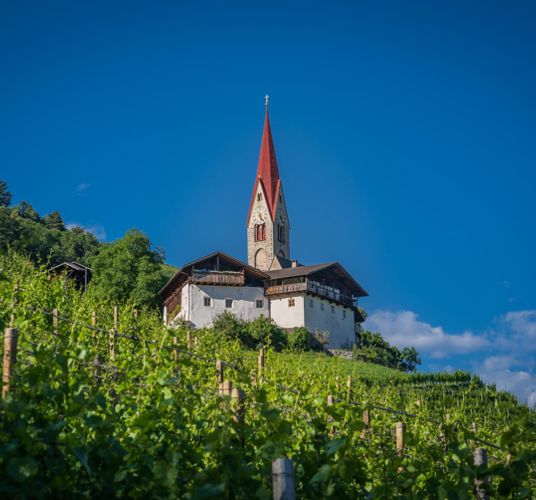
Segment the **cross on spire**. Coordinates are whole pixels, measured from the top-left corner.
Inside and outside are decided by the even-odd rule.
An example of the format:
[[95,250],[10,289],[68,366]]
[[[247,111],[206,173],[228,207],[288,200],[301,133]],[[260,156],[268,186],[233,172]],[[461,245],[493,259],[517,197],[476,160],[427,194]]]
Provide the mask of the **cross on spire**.
[[269,101],[269,96],[267,93],[265,96],[265,106],[268,107]]

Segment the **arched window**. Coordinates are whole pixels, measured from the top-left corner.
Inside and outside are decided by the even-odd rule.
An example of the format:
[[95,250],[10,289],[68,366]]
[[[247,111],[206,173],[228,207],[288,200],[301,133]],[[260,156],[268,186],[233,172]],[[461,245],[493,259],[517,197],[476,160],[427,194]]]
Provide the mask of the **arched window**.
[[257,201],[261,201],[262,199],[262,193],[259,192],[257,195]]
[[266,227],[264,223],[260,224],[256,224],[254,229],[255,231],[255,241],[262,241],[266,240]]

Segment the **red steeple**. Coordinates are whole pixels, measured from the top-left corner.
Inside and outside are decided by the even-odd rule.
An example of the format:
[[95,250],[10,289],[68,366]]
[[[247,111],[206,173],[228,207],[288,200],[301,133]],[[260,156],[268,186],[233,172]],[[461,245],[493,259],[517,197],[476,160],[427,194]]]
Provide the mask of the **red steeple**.
[[267,203],[272,220],[275,220],[275,213],[277,198],[278,197],[281,183],[279,175],[275,151],[270,126],[268,111],[268,100],[266,100],[266,110],[263,133],[259,158],[256,180],[254,185],[248,218],[249,219],[255,198],[258,184],[261,184]]

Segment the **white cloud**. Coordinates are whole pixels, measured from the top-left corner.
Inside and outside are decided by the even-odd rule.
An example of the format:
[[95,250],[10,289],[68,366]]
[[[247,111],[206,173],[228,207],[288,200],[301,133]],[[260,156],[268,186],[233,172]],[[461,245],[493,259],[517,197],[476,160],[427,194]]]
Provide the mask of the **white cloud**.
[[107,234],[103,226],[99,224],[88,225],[86,226],[81,224],[75,223],[66,224],[67,229],[72,229],[78,227],[94,235],[97,240],[101,241],[106,240]]
[[363,328],[373,331],[379,331],[387,341],[399,347],[414,346],[420,353],[429,355],[433,358],[445,357],[454,354],[464,354],[487,347],[490,341],[484,336],[476,335],[469,331],[458,334],[452,334],[445,332],[441,326],[434,326],[418,319],[417,314],[411,311],[389,311],[379,310],[368,316]]
[[523,370],[516,371],[511,369],[512,366],[519,365],[520,361],[513,356],[493,356],[485,359],[481,365],[476,367],[476,371],[479,375],[486,383],[495,384],[497,389],[511,392],[516,395],[519,401],[527,403],[529,407],[536,407],[536,375]]
[[399,347],[412,345],[420,352],[423,358],[450,358],[448,368],[452,369],[457,355],[469,353],[484,359],[473,363],[473,370],[487,383],[494,383],[499,390],[508,391],[516,395],[521,402],[525,402],[533,408],[536,404],[536,375],[534,371],[536,363],[534,352],[536,348],[536,310],[511,311],[499,317],[493,328],[480,334],[468,331],[458,334],[448,333],[440,326],[434,326],[419,319],[417,314],[411,311],[390,311],[380,310],[369,315],[364,325],[366,329],[380,332],[387,341]]
[[86,183],[81,183],[77,185],[76,191],[79,193],[83,192],[90,188],[91,186],[90,184]]
[[504,326],[512,331],[517,341],[521,341],[528,348],[536,349],[536,310],[523,310],[519,311],[515,311],[509,312],[502,317],[501,321]]

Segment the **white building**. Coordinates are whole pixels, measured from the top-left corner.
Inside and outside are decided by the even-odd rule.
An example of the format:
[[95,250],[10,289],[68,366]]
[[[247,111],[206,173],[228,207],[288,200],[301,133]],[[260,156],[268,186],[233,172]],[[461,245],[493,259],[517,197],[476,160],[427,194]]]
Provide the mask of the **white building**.
[[328,339],[328,348],[349,347],[354,343],[359,324],[363,319],[357,307],[357,299],[368,294],[338,262],[308,266],[302,266],[295,260],[291,260],[290,245],[290,225],[269,122],[267,106],[256,179],[251,198],[247,222],[248,265],[219,251],[185,265],[165,286],[160,292],[164,299],[164,320],[170,324],[179,320],[198,328],[209,326],[218,314],[228,311],[245,320],[253,320],[261,315],[272,318],[277,325],[285,329],[304,327],[312,334]]

